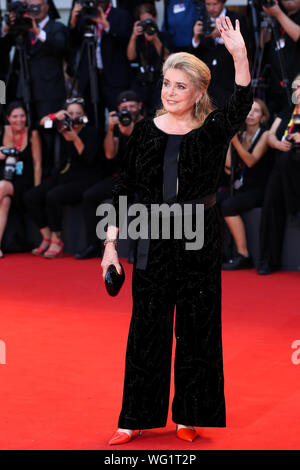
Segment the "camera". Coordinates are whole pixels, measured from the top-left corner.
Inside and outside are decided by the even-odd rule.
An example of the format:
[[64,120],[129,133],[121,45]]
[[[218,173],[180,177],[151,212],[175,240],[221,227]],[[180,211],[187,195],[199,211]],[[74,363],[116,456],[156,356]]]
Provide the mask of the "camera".
[[72,126],[73,127],[77,125],[86,125],[89,119],[85,116],[80,116],[73,119],[72,119],[67,115],[65,115],[65,119],[61,121],[57,121],[56,123],[57,129],[59,133],[62,133],[66,131],[70,131]]
[[214,27],[211,22],[208,16],[206,15],[201,15],[199,18],[200,21],[202,21],[203,27],[203,34],[206,35],[210,35],[214,29]]
[[146,19],[146,20],[139,22],[141,23],[137,24],[143,28],[143,33],[145,33],[150,36],[151,36],[157,33],[158,32],[158,28],[156,23],[152,20],[150,19]]
[[71,119],[66,113],[64,120],[54,121],[50,119],[45,121],[44,126],[45,129],[52,129],[54,124],[55,125],[58,132],[62,133],[66,131],[70,131],[72,126],[73,127],[77,125],[81,125],[85,126],[88,122],[88,120],[87,116],[80,116],[73,119]]
[[[41,9],[41,5],[29,5],[28,3],[17,0],[18,1],[13,1],[8,4],[8,13],[5,14],[5,22],[11,27],[13,31],[21,32],[25,32],[31,29],[32,25],[32,19],[27,16],[29,14],[40,13]],[[10,22],[9,14],[14,12],[15,16],[15,21],[13,25]]]
[[127,127],[132,123],[133,119],[131,112],[126,110],[122,110],[115,113],[113,116],[117,116],[119,119],[120,124],[125,127]]
[[[300,143],[295,142],[294,140],[290,138],[290,136],[289,134],[286,138],[286,140],[290,142],[292,145],[291,149],[300,157]],[[294,126],[292,130],[293,133],[300,133],[300,114],[295,114],[294,117]]]
[[[0,151],[5,155],[6,155],[5,164],[3,174],[3,179],[7,181],[13,181],[14,176],[16,172],[17,162],[18,164],[17,159],[21,152],[14,148],[4,148]],[[23,162],[18,162],[21,163]]]
[[265,8],[269,8],[275,5],[274,0],[262,0],[262,6],[267,7]]
[[99,13],[98,8],[98,4],[97,0],[79,0],[78,3],[80,3],[82,7],[80,14],[84,20],[89,20],[97,17]]

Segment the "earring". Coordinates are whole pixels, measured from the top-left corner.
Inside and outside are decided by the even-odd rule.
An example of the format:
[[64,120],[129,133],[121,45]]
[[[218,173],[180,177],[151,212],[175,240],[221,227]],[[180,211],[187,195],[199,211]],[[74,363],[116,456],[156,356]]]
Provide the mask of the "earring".
[[195,110],[195,115],[196,117],[198,113],[198,109],[199,103],[197,102],[195,102],[195,107],[194,112]]

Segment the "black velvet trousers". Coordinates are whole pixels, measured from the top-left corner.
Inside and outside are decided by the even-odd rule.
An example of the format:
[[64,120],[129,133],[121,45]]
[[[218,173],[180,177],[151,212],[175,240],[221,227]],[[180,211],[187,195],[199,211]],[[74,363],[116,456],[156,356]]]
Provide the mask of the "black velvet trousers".
[[136,269],[136,257],[134,262],[132,283],[133,309],[127,345],[123,403],[118,425],[122,428],[133,429],[147,429],[166,426],[169,405],[171,360],[173,333],[174,311],[176,306],[175,329],[176,345],[174,369],[175,391],[172,406],[172,419],[177,424],[212,427],[222,427],[226,426],[221,329],[221,231],[220,216],[216,206],[205,211],[205,238],[204,247],[200,250],[185,250],[185,239],[151,240],[146,270]]

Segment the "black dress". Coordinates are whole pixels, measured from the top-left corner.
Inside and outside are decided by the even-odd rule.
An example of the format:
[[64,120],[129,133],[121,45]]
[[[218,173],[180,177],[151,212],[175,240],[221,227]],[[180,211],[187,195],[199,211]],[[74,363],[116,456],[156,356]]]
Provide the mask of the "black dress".
[[[237,177],[243,177],[243,183],[241,187],[235,191],[234,195],[232,197],[230,189],[222,190],[218,191],[217,196],[217,202],[220,206],[223,217],[227,217],[239,215],[256,207],[262,207],[263,203],[265,189],[269,175],[271,171],[273,163],[273,154],[269,149],[256,164],[251,167],[248,167],[239,156],[235,148],[232,145],[231,153],[232,151],[233,161],[237,162],[243,166],[240,170],[235,171]],[[252,153],[255,147],[265,131],[261,127],[247,152]]]
[[[139,247],[142,240],[138,240],[133,269],[132,288],[133,308],[127,347],[123,402],[118,427],[132,429],[144,429],[166,426],[169,400],[174,307],[176,309],[175,334],[176,338],[175,371],[175,393],[172,409],[172,418],[175,423],[198,426],[221,427],[226,426],[221,329],[221,279],[222,245],[220,216],[216,205],[204,211],[204,246],[199,250],[185,250],[186,239],[151,239],[146,264],[140,268]],[[252,106],[253,98],[250,85],[246,87],[238,86],[224,109],[213,111],[201,126],[183,135],[180,145],[177,176],[178,182],[177,202],[196,200],[216,192],[223,169],[229,141],[240,128]],[[127,195],[131,201],[136,191],[139,202],[148,206],[152,203],[161,204],[164,200],[163,190],[165,151],[170,136],[155,126],[153,120],[143,120],[136,125],[129,141],[114,194],[113,202],[117,215],[119,211],[119,195]]]
[[[28,129],[28,142],[25,148],[20,154],[17,161],[22,163],[22,173],[20,174],[15,173],[13,181],[14,191],[13,199],[15,204],[17,208],[21,210],[23,207],[22,201],[24,192],[34,186],[34,172],[32,151],[31,144],[31,129]],[[5,160],[0,160],[0,180],[4,179],[3,178],[3,173],[5,165]],[[4,127],[0,131],[0,146],[3,146]]]

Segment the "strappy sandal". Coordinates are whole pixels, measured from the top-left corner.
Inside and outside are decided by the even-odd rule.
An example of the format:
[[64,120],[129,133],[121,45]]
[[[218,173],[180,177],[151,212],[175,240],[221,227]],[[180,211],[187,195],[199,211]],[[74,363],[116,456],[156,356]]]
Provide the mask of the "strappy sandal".
[[54,259],[59,257],[63,255],[63,247],[64,245],[62,241],[61,240],[59,241],[51,241],[51,245],[52,243],[60,246],[60,248],[58,251],[49,249],[44,253],[44,257],[48,259]]
[[31,252],[32,254],[36,256],[40,256],[48,249],[50,244],[51,244],[51,239],[45,238],[44,237],[41,243],[46,242],[48,243],[48,246],[45,248],[41,248],[41,246],[33,249]]

